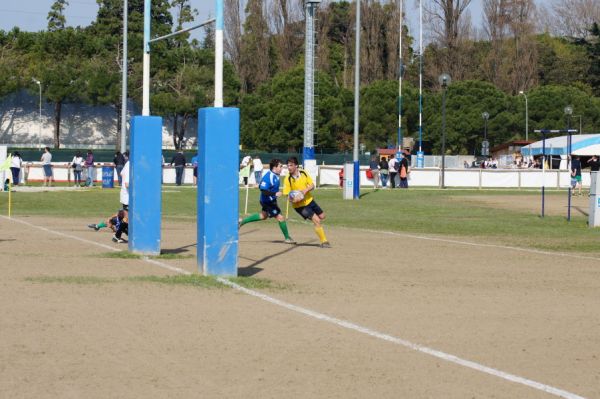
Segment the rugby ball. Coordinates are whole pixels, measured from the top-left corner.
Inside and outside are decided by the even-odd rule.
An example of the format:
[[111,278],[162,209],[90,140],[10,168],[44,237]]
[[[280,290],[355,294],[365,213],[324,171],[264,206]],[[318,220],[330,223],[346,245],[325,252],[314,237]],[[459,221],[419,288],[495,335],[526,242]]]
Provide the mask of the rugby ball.
[[296,203],[303,200],[304,199],[304,195],[301,191],[295,190],[294,190],[289,193],[289,198],[291,202]]

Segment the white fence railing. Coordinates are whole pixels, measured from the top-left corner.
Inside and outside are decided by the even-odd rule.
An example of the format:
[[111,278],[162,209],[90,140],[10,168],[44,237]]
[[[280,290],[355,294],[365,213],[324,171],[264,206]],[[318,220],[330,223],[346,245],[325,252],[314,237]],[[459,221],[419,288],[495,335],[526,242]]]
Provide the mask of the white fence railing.
[[[446,187],[505,188],[538,188],[543,186],[551,188],[567,188],[570,183],[570,175],[568,170],[549,170],[543,171],[539,169],[470,169],[462,168],[458,169],[445,169],[444,181]],[[419,169],[413,168],[409,176],[409,186],[416,187],[439,187],[441,183],[441,170],[437,168],[425,168]],[[342,166],[320,166],[318,179],[319,185],[339,185],[339,173]],[[367,178],[365,172],[367,168],[363,166],[360,173],[360,187],[373,187],[373,180]],[[582,175],[582,186],[590,186],[590,174],[585,172]],[[388,181],[388,187],[392,186]]]
[[[570,175],[568,170],[510,169],[445,169],[445,183],[446,187],[485,188],[538,188],[543,186],[551,188],[567,188],[570,183]],[[437,168],[425,168],[419,169],[413,168],[409,176],[409,187],[439,187],[441,180],[441,170]],[[339,186],[340,182],[339,173],[343,166],[319,166],[318,175],[314,178],[319,186],[328,185]],[[41,182],[43,178],[43,171],[41,163],[24,163],[20,176],[21,182]],[[64,163],[53,163],[54,180],[58,182],[73,182],[73,169]],[[175,168],[170,166],[163,166],[163,183],[175,183]],[[94,169],[94,182],[102,182],[102,167],[113,167],[112,163],[97,163]],[[373,180],[366,177],[366,167],[361,167],[360,176],[360,187],[373,187]],[[187,166],[184,171],[183,184],[193,184],[193,167]],[[588,187],[590,183],[590,174],[585,171],[582,175],[582,185]],[[255,185],[254,174],[250,173],[249,185]],[[119,180],[114,172],[114,181]],[[288,173],[284,169],[283,176]],[[388,187],[392,186],[388,181]]]

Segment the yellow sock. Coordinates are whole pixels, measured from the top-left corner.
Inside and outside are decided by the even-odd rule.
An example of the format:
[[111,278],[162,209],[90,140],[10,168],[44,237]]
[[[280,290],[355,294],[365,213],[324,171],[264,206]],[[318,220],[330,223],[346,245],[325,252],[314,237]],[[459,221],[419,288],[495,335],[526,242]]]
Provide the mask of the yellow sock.
[[321,243],[328,241],[325,235],[323,227],[315,227],[315,231],[320,240]]

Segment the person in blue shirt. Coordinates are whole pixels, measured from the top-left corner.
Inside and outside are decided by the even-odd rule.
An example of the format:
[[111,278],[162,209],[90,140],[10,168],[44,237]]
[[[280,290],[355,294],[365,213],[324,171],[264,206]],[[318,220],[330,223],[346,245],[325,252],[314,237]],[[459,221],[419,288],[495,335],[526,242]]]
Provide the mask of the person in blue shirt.
[[273,218],[277,219],[280,228],[284,236],[286,243],[295,244],[295,241],[290,237],[286,222],[277,203],[277,198],[283,194],[280,188],[280,175],[282,168],[282,161],[278,159],[272,159],[269,164],[269,170],[262,178],[259,187],[261,193],[260,196],[261,212],[249,215],[248,217],[239,220],[239,227],[252,222],[264,220],[269,218]]

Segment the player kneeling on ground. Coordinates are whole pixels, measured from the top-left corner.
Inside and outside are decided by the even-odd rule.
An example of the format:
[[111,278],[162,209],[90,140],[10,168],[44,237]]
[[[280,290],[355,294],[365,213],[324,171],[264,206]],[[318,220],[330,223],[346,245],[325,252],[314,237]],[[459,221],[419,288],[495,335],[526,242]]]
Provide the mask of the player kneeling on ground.
[[125,241],[121,238],[123,233],[128,235],[128,211],[124,210],[119,210],[117,213],[108,218],[106,222],[101,222],[97,224],[91,224],[87,227],[92,228],[97,231],[104,227],[108,227],[115,233],[112,238],[113,241],[119,243],[124,243]]
[[289,235],[287,225],[279,207],[277,203],[277,198],[282,195],[280,189],[280,174],[283,166],[281,160],[277,159],[272,159],[269,164],[270,170],[262,178],[259,187],[261,192],[260,197],[260,203],[263,211],[251,215],[238,221],[240,227],[248,223],[267,219],[268,218],[276,218],[279,223],[279,226],[284,236],[286,243],[295,244],[295,242]]
[[301,215],[304,219],[313,221],[315,231],[320,241],[321,248],[330,248],[331,246],[326,237],[321,222],[325,219],[325,215],[323,211],[316,202],[311,193],[315,186],[311,178],[306,172],[299,169],[298,164],[298,158],[292,157],[287,160],[289,175],[284,181],[284,185],[283,194],[288,195],[296,212]]

